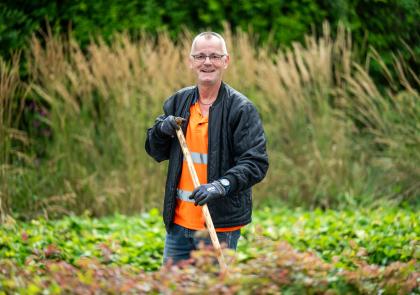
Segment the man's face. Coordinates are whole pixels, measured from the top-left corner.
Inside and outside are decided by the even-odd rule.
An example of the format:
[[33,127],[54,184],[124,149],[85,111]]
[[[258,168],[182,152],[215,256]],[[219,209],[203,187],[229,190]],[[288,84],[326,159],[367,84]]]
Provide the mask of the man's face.
[[217,37],[213,37],[209,39],[207,39],[203,36],[196,41],[195,46],[192,51],[190,58],[190,68],[195,72],[197,79],[197,83],[200,85],[214,85],[218,83],[222,80],[222,76],[224,71],[227,67],[229,62],[229,56],[223,52],[222,42]]

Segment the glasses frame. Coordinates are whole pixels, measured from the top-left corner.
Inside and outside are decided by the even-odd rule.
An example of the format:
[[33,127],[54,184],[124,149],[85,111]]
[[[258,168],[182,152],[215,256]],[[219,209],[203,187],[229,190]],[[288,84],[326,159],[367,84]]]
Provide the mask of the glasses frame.
[[[225,54],[212,54],[208,55],[204,54],[192,54],[191,57],[195,60],[193,61],[200,63],[204,63],[209,57],[210,62],[214,64],[216,63],[220,63],[221,62],[223,57],[228,56]],[[204,57],[204,58],[201,62],[198,58],[200,57]]]

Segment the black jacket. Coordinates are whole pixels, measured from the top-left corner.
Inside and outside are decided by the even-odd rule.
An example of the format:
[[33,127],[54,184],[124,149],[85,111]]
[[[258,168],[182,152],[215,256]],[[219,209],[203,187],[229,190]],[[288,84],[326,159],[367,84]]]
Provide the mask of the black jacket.
[[[208,162],[207,166],[208,182],[222,178],[228,178],[231,184],[228,195],[224,198],[207,203],[215,228],[243,225],[251,223],[252,204],[251,187],[265,177],[268,167],[268,157],[266,151],[266,141],[262,124],[258,113],[254,105],[245,96],[226,84],[222,83],[216,100],[209,110],[208,151]],[[199,96],[197,87],[188,87],[180,90],[166,100],[164,104],[164,114],[157,118],[154,126],[148,129],[145,146],[147,153],[158,162],[169,159],[163,213],[163,217],[166,228],[169,229],[173,221],[176,202],[176,193],[181,171],[183,158],[182,151],[176,137],[172,138],[162,135],[158,129],[159,123],[169,115],[179,116],[188,119],[182,127],[185,134],[190,113],[189,109]]]

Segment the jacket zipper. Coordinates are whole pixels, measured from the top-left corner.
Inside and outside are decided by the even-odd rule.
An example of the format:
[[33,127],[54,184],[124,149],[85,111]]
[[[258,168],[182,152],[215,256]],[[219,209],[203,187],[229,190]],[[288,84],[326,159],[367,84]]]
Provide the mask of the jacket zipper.
[[208,149],[207,154],[208,152],[207,159],[207,183],[211,182],[210,181],[210,166],[212,162],[211,159],[211,146],[212,148],[211,141],[211,127],[210,129],[211,123],[211,115],[213,107],[214,106],[210,106],[209,110],[208,121]]

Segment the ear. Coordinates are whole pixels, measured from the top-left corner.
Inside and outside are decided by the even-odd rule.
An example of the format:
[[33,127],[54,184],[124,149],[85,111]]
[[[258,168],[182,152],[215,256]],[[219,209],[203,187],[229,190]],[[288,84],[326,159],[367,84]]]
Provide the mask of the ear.
[[224,69],[227,69],[230,62],[230,57],[231,56],[227,55],[225,57]]

